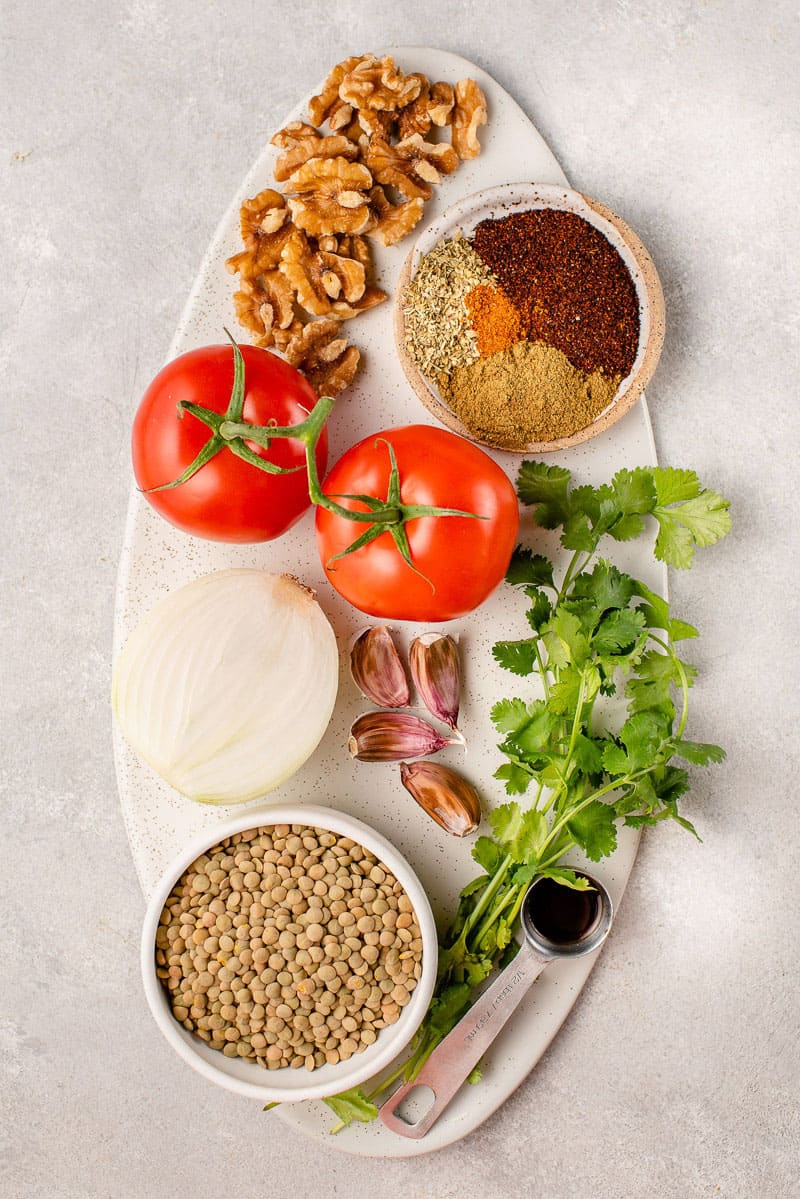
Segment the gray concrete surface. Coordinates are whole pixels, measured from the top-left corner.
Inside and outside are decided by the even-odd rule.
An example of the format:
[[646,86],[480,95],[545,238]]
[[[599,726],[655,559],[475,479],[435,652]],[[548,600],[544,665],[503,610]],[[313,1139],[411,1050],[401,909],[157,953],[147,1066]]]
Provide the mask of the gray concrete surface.
[[[798,1195],[797,806],[798,214],[798,23],[791,0],[737,2],[445,3],[189,3],[1,0],[0,212],[4,263],[0,276],[2,571],[2,919],[0,923],[0,1192],[4,1199],[254,1196],[468,1199],[537,1195],[558,1199],[778,1199]],[[431,41],[465,54],[496,75],[537,123],[575,184],[623,213],[652,249],[665,285],[670,329],[664,358],[649,393],[661,461],[691,467],[732,499],[736,532],[687,575],[671,577],[675,608],[701,627],[692,730],[728,746],[728,763],[699,779],[688,810],[703,832],[702,846],[672,827],[648,835],[613,940],[572,1016],[536,1072],[499,1113],[468,1140],[430,1158],[388,1163],[364,1161],[306,1142],[250,1104],[206,1085],[175,1058],[149,1019],[139,986],[136,944],[143,905],[122,828],[111,757],[108,694],[115,575],[129,482],[126,436],[138,396],[160,365],[207,242],[235,186],[278,119],[339,57],[355,50]]]

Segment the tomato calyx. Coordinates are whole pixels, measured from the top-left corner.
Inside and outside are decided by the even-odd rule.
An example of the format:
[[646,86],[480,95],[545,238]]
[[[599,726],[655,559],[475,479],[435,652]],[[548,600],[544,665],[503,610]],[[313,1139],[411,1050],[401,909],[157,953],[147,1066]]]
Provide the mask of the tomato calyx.
[[187,482],[205,465],[226,448],[246,462],[269,474],[291,474],[304,467],[281,467],[256,454],[241,436],[228,436],[221,431],[224,424],[236,424],[242,421],[245,392],[245,371],[244,360],[238,345],[226,328],[225,332],[234,349],[234,379],[226,413],[222,414],[190,401],[182,400],[177,403],[179,419],[187,412],[210,428],[211,435],[196,457],[177,478],[150,491],[170,490]]
[[[337,504],[332,506],[330,496],[325,496],[320,489],[321,505],[348,519],[364,516],[373,523],[344,550],[327,560],[326,569],[332,569],[332,563],[369,544],[385,532],[389,532],[402,558],[413,571],[428,583],[432,591],[436,590],[433,582],[414,565],[405,525],[408,521],[422,517],[456,516],[482,520],[487,517],[461,510],[424,505],[404,504],[401,498],[401,486],[398,466],[393,445],[385,438],[377,437],[374,444],[382,442],[386,445],[390,458],[391,468],[385,502],[365,494],[343,494],[335,497],[363,503],[370,511],[366,514],[358,514]],[[312,492],[310,487],[310,494],[313,502],[317,503]]]
[[[270,474],[288,474],[304,468],[300,467],[281,467],[260,456],[247,443],[253,443],[268,450],[275,439],[290,438],[304,445],[309,497],[313,504],[351,522],[369,526],[343,550],[328,560],[326,566],[366,546],[386,532],[390,533],[398,551],[408,566],[435,590],[433,583],[414,565],[406,529],[407,521],[427,517],[462,517],[479,520],[489,519],[473,512],[427,505],[403,503],[401,495],[401,481],[394,448],[386,437],[377,437],[374,442],[386,444],[390,460],[390,474],[385,498],[362,494],[325,494],[319,478],[316,457],[316,448],[327,420],[335,405],[334,398],[322,396],[304,421],[292,426],[256,425],[243,418],[245,394],[245,365],[241,350],[230,332],[226,329],[234,354],[234,380],[227,410],[222,414],[190,401],[178,401],[178,416],[188,413],[206,425],[212,434],[190,465],[175,480],[149,490],[160,491],[177,487],[186,482],[219,453],[228,450],[247,463]],[[363,505],[367,511],[354,510],[336,501],[346,500]]]

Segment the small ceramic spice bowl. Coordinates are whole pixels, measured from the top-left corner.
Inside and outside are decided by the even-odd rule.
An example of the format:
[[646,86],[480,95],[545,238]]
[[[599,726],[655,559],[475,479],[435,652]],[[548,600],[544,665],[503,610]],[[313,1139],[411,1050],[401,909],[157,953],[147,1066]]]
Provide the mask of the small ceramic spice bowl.
[[[381,1072],[406,1048],[426,1013],[433,991],[437,971],[438,947],[435,923],[425,891],[409,864],[383,836],[360,821],[344,813],[327,808],[294,804],[290,806],[267,807],[220,821],[212,837],[208,832],[198,838],[179,855],[164,872],[149,902],[143,926],[141,949],[141,966],[145,992],[149,1007],[162,1033],[181,1058],[208,1080],[261,1103],[288,1103],[327,1097],[360,1085]],[[208,851],[238,835],[248,835],[257,829],[259,836],[264,834],[284,837],[287,844],[290,836],[302,840],[301,827],[307,834],[317,829],[332,835],[324,843],[330,847],[344,837],[377,860],[378,871],[371,880],[364,878],[364,886],[358,881],[359,895],[367,893],[365,887],[370,882],[369,896],[375,890],[380,897],[382,882],[389,889],[393,881],[400,885],[396,892],[401,913],[390,922],[383,914],[379,927],[389,926],[399,934],[410,929],[418,939],[410,945],[406,936],[390,970],[398,970],[402,967],[403,950],[412,950],[421,940],[421,951],[417,949],[414,955],[419,964],[419,976],[414,987],[410,982],[400,1006],[400,1012],[393,1023],[387,1023],[376,1032],[371,1026],[371,1018],[360,1027],[370,1026],[370,1043],[362,1042],[366,1047],[341,1060],[322,1064],[312,1069],[293,1068],[289,1065],[268,1069],[249,1056],[229,1056],[185,1027],[181,1021],[185,1013],[184,1008],[179,1011],[180,1020],[174,1012],[175,996],[167,994],[163,950],[159,968],[156,958],[157,943],[166,944],[165,933],[170,931],[167,917],[162,921],[165,905],[174,901],[176,883],[185,878],[198,878],[198,874],[191,874],[200,862],[199,873],[205,871],[211,886],[207,888],[205,876],[200,879],[201,898],[208,899],[207,890],[214,890],[213,871],[208,865],[215,859],[208,857]],[[229,912],[224,908],[225,934],[221,937],[215,923],[214,909],[209,905],[197,905],[190,899],[196,913],[203,909],[203,917],[193,916],[201,943],[206,932],[213,936],[208,960],[233,965],[230,955],[243,953],[238,943],[228,944],[234,937],[245,945],[252,934],[247,927],[257,924],[259,915],[264,926],[268,924],[269,908],[262,917],[260,911],[243,926],[241,920],[234,926],[230,920],[242,906],[240,894]],[[233,1011],[227,1010],[231,1002],[242,1005],[235,1013],[247,1022],[255,1018],[251,1015],[257,987],[271,984],[259,984],[257,979],[238,982],[219,978],[220,965],[213,981],[222,989],[231,988],[231,994],[225,997],[225,1030],[230,1029],[234,1044],[239,1038]],[[293,973],[290,984],[287,975],[284,981],[287,997],[283,1002],[294,1002],[290,991],[294,991],[298,1004],[301,997],[306,1000],[306,1006],[297,1006],[294,1012],[283,1010],[287,1034],[297,1015],[306,1014],[305,1028],[311,1021],[307,989],[314,990],[313,970],[319,970],[321,965],[315,965],[305,973]],[[192,975],[187,963],[195,944],[190,944],[192,927],[188,926],[184,935],[182,923],[176,926],[181,937],[172,960],[183,950],[187,959],[186,966],[180,966],[184,977]],[[243,875],[243,882],[236,881],[236,886],[256,891],[263,885],[255,877],[255,867],[261,864],[262,871],[266,873],[268,858],[248,863],[251,874]],[[231,857],[241,850],[247,851],[246,857],[253,857],[247,846],[256,844],[255,836],[250,840],[240,840],[223,852]],[[354,974],[340,979],[341,993],[348,1000],[347,988],[349,983],[355,981],[355,974],[361,974],[366,963],[360,956]],[[319,925],[309,924],[307,930],[314,942],[325,948],[323,930]],[[319,910],[326,927],[331,921],[326,898],[314,908],[313,917]],[[280,902],[292,902],[298,911],[311,906],[280,893]],[[348,918],[349,928],[339,930],[342,943],[346,932],[357,935],[355,925]],[[266,1031],[266,1011],[258,1015],[259,1029]],[[373,872],[376,868],[365,855],[358,859]],[[335,1022],[347,1028],[356,1022],[351,1018],[349,1022],[340,1019]],[[305,883],[320,874],[310,867]],[[220,883],[219,890],[221,896],[228,892],[226,883]],[[215,1005],[200,1000],[206,1013]],[[385,902],[375,905],[374,910],[384,911],[387,906]],[[328,989],[326,984],[317,984],[317,994]],[[336,966],[337,955],[323,960]],[[403,912],[411,914],[414,923],[402,918]],[[343,854],[350,853],[346,840],[341,849]],[[314,1028],[322,1023],[322,1017],[314,1017]],[[289,827],[290,833],[276,831],[280,826]],[[279,951],[281,946],[276,942],[269,950]],[[246,1000],[241,998],[245,985],[248,989]],[[257,902],[263,905],[266,901],[262,894]],[[381,948],[378,952],[382,955],[392,951]],[[298,854],[304,852],[298,847],[292,847]],[[313,1038],[313,1029],[304,1035]],[[175,907],[181,918],[185,912]],[[200,976],[194,972],[194,978],[200,983]],[[356,922],[362,928],[363,917]],[[194,888],[190,887],[186,894],[193,893]],[[218,1016],[215,1022],[218,1028],[220,1022]],[[217,903],[216,911],[223,911]],[[334,853],[329,847],[325,853]],[[322,861],[322,851],[317,861]],[[333,975],[329,968],[327,977]],[[186,985],[181,981],[179,987]]]
[[[627,224],[601,203],[571,189],[549,184],[515,183],[476,193],[454,204],[420,236],[404,264],[396,293],[394,326],[397,351],[407,379],[426,408],[451,431],[493,449],[522,453],[542,453],[570,448],[606,431],[632,408],[652,376],[659,359],[664,340],[665,320],[663,293],[654,263],[640,240]],[[614,375],[611,382],[595,373],[594,378],[604,384],[604,391],[595,390],[593,414],[584,426],[572,429],[567,435],[541,440],[471,426],[456,412],[438,386],[436,379],[424,374],[408,349],[409,334],[405,312],[410,300],[408,289],[422,258],[442,243],[461,236],[471,239],[481,222],[500,222],[505,218],[546,209],[577,216],[603,236],[622,261],[617,270],[628,291],[632,318],[638,306],[638,337],[632,344],[624,378]],[[584,309],[586,325],[591,323],[592,313]],[[548,399],[544,393],[538,401],[546,408]],[[562,357],[565,368],[571,370],[573,366]],[[593,231],[590,236],[606,248]],[[497,275],[501,288],[505,285],[498,270]],[[634,289],[625,280],[626,270]]]

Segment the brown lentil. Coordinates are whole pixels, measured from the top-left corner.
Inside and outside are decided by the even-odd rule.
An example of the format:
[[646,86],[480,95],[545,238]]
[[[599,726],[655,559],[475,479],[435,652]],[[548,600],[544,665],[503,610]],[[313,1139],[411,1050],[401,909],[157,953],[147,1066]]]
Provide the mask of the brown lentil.
[[[410,901],[395,878],[371,853],[349,839],[300,825],[258,829],[226,839],[196,860],[174,886],[160,918],[155,948],[157,973],[169,995],[174,1016],[184,1027],[227,1056],[253,1060],[265,1069],[314,1068],[349,1058],[376,1041],[377,1030],[397,1020],[421,972],[421,944]],[[413,930],[416,948],[409,960],[414,977],[404,969]]]

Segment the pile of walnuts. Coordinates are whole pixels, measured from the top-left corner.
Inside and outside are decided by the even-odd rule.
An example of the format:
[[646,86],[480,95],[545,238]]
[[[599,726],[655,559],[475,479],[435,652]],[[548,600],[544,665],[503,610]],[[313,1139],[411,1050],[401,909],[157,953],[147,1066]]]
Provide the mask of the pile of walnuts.
[[[487,121],[486,99],[478,85],[470,78],[454,85],[430,82],[422,73],[402,74],[391,57],[362,56],[349,57],[332,69],[322,89],[308,104],[309,123],[295,120],[270,139],[280,151],[273,173],[282,191],[267,188],[241,206],[241,232],[245,248],[226,262],[229,272],[239,275],[239,289],[233,297],[238,318],[258,346],[275,348],[307,376],[319,394],[336,395],[352,381],[361,355],[341,334],[341,322],[382,303],[387,294],[372,283],[371,237],[389,247],[415,228],[436,182],[481,151],[476,129]],[[430,140],[432,127],[449,128],[450,142]]]

